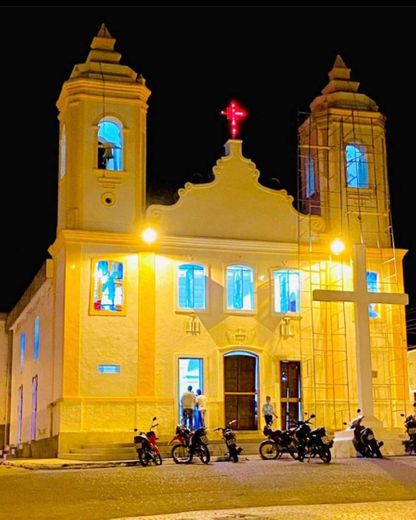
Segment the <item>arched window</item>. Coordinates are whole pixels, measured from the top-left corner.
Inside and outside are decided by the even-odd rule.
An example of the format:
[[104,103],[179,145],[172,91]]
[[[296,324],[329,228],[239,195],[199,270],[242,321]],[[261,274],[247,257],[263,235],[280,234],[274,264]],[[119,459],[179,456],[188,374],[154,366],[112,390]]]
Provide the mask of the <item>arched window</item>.
[[239,310],[250,311],[254,309],[254,276],[253,269],[247,266],[241,265],[233,265],[227,267],[227,273],[226,277],[227,287],[227,310]]
[[102,169],[121,171],[123,168],[122,162],[123,154],[123,150],[122,129],[121,124],[112,120],[104,119],[98,123],[98,161],[97,168]]
[[65,176],[66,172],[66,128],[64,124],[62,127],[60,142],[60,177],[61,179]]
[[354,144],[348,144],[346,147],[346,167],[347,187],[354,188],[369,188],[368,164],[365,146]]
[[280,270],[278,271],[274,271],[274,311],[280,313],[286,313],[291,312],[295,313],[300,311],[300,295],[299,272],[290,270]]
[[315,174],[314,161],[312,157],[308,157],[307,159],[306,166],[306,197],[309,198],[313,195],[314,195],[316,189],[315,186]]
[[182,309],[206,309],[206,279],[204,266],[197,264],[181,264],[178,269],[178,307]]

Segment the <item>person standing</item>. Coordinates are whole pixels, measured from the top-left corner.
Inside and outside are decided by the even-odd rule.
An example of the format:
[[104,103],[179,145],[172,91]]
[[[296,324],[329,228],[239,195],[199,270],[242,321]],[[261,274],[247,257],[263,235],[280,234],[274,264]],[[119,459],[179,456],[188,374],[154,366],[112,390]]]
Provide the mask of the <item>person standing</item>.
[[271,403],[271,398],[268,394],[268,396],[266,396],[266,403],[263,404],[262,409],[262,414],[266,423],[266,426],[270,426],[273,420],[273,417],[277,418],[277,416],[274,411],[273,406]]
[[182,413],[182,423],[184,427],[188,426],[191,431],[193,428],[193,417],[196,398],[195,394],[192,391],[192,385],[187,386],[187,391],[184,392],[181,397]]
[[196,401],[196,408],[197,406],[199,412],[200,426],[204,427],[205,429],[205,416],[207,408],[206,405],[206,398],[204,394],[203,396],[201,389],[197,389],[196,394],[197,394]]

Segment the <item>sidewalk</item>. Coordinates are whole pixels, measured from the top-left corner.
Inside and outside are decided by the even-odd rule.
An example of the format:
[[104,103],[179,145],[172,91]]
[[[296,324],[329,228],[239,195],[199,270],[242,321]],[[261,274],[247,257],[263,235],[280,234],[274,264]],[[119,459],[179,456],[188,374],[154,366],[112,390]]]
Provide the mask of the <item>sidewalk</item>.
[[264,507],[255,507],[236,509],[195,511],[182,513],[120,518],[113,520],[243,520],[288,520],[303,520],[307,518],[315,520],[397,520],[397,518],[413,518],[416,507],[416,501],[385,501],[379,502],[339,504],[288,505]]
[[[129,460],[101,461],[84,461],[65,459],[52,458],[50,459],[11,459],[1,462],[0,465],[7,467],[14,467],[31,470],[48,470],[71,469],[89,469],[117,467],[136,466],[141,464],[137,459]],[[259,459],[259,455],[250,455],[248,456],[240,456],[240,461],[247,461],[253,458]],[[223,457],[212,456],[211,458],[211,462],[224,462],[227,460]],[[175,464],[172,458],[163,458],[163,465]],[[202,464],[198,458],[196,458],[197,463]]]

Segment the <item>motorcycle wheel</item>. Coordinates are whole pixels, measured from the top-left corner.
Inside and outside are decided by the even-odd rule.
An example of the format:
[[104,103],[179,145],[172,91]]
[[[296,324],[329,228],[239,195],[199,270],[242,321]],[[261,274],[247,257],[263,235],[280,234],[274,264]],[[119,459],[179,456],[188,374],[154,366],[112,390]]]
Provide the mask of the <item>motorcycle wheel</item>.
[[200,459],[202,462],[202,463],[207,464],[210,462],[210,452],[207,446],[202,444],[199,449],[199,453]]
[[238,453],[235,445],[231,446],[229,446],[229,448],[230,460],[231,460],[236,463],[237,462],[239,461]]
[[176,444],[172,449],[171,454],[173,459],[175,463],[179,464],[190,463],[192,459],[192,455],[190,451],[189,447],[186,446],[181,444]]
[[272,460],[277,459],[280,453],[277,447],[276,443],[273,442],[269,440],[267,440],[260,443],[259,448],[259,453],[262,459],[265,460]]
[[331,453],[329,447],[325,446],[323,446],[319,448],[319,455],[321,459],[324,463],[330,463],[331,459]]
[[367,449],[367,455],[368,457],[372,457],[383,458],[383,455],[382,455],[376,439],[374,439],[370,441],[370,442]]
[[149,462],[146,450],[142,448],[138,450],[138,457],[141,464],[141,465],[145,467],[148,466],[148,462]]
[[158,452],[154,452],[152,455],[154,463],[157,465],[162,465],[162,458],[160,453]]

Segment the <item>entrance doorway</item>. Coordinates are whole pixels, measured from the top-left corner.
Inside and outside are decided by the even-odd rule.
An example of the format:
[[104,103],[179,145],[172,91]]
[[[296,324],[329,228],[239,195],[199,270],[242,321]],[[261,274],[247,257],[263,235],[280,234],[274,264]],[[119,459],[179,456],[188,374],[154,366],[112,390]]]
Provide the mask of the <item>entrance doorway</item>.
[[232,429],[241,430],[257,430],[258,426],[258,393],[257,368],[258,360],[256,356],[244,351],[236,351],[224,356],[224,397],[225,419],[225,425],[236,418],[237,422]]
[[282,429],[287,429],[292,426],[291,421],[293,419],[299,420],[302,418],[301,405],[301,389],[300,366],[300,362],[296,361],[280,361],[280,381],[281,411],[280,415],[281,417]]
[[200,388],[203,394],[204,392],[203,369],[203,358],[187,358],[179,358],[178,375],[178,422],[181,424],[182,418],[181,395],[187,390],[188,386],[192,386],[192,392],[196,394],[196,390]]

